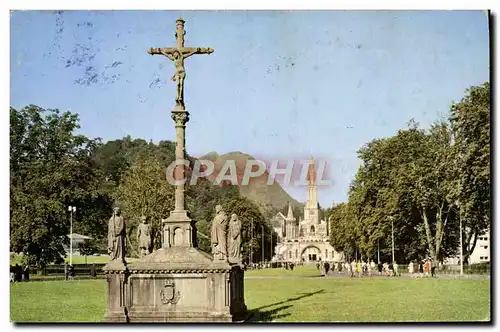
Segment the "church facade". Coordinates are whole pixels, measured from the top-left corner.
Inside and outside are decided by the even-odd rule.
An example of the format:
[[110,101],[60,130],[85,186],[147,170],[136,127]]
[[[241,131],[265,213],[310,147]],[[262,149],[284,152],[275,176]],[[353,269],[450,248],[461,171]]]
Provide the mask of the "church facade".
[[273,218],[272,223],[274,229],[278,236],[278,242],[275,249],[275,253],[274,261],[300,262],[314,262],[319,261],[340,262],[344,261],[343,253],[336,252],[329,242],[329,234],[328,223],[324,220],[320,220],[319,207],[317,197],[316,172],[314,161],[313,159],[309,167],[307,178],[308,182],[308,193],[306,205],[305,204],[303,218],[298,218],[294,217],[291,203],[289,203],[287,217],[280,212]]

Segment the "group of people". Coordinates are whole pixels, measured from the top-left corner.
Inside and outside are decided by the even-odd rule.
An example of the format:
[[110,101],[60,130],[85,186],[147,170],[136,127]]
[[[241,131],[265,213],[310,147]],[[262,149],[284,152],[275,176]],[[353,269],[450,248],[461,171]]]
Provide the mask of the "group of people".
[[69,268],[66,264],[64,265],[65,269],[65,280],[75,280],[76,275],[75,270],[73,265],[69,265]]
[[16,266],[10,266],[10,281],[13,282],[29,281],[29,267],[30,266],[26,265],[23,267],[18,264],[14,265]]
[[372,276],[373,274],[378,272],[378,275],[395,276],[400,276],[399,267],[396,262],[390,263],[380,263],[376,264],[373,260],[369,263],[361,260],[359,261],[353,260],[351,263],[347,262],[343,263],[337,262],[317,262],[316,265],[317,269],[322,271],[322,275],[326,276],[329,272],[333,272],[335,271],[340,272],[344,271],[348,275],[351,277]]
[[369,263],[362,261],[358,261],[354,260],[350,263],[344,263],[345,268],[350,277],[360,277],[364,275],[372,276],[373,274],[378,272],[378,276],[385,275],[389,277],[394,276],[400,276],[399,267],[396,261],[392,263],[380,263],[376,264],[373,260]]
[[[375,272],[380,276],[384,275],[390,277],[401,276],[397,262],[390,263],[384,262],[386,263],[379,262],[377,265],[373,260],[369,263],[361,260],[359,261],[354,260],[350,263],[348,262],[342,263],[326,262],[317,262],[316,266],[318,270],[322,270],[322,275],[325,276],[330,272],[336,271],[339,272],[345,271],[350,277],[372,276]],[[425,259],[418,263],[410,262],[408,266],[408,272],[411,278],[421,277],[436,276],[436,264],[433,263],[431,259]]]
[[436,266],[431,259],[425,259],[423,260],[417,264],[412,261],[409,263],[408,267],[408,271],[410,275],[411,278],[417,278],[428,277],[430,274],[431,278],[436,276]]

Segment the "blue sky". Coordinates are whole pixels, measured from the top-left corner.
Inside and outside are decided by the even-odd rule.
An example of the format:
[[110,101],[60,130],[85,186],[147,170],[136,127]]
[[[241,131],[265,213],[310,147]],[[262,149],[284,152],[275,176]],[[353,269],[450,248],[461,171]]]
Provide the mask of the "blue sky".
[[[334,185],[319,189],[319,200],[322,206],[346,200],[349,185],[359,165],[356,152],[363,144],[375,138],[393,135],[412,118],[426,126],[447,112],[451,103],[460,99],[468,86],[481,84],[489,79],[489,42],[487,17],[483,11],[386,11],[382,12],[358,11],[187,11],[37,12],[23,11],[11,15],[11,106],[18,108],[31,104],[75,112],[81,116],[81,132],[91,137],[101,137],[104,141],[129,135],[155,141],[174,138],[174,127],[169,113],[174,103],[175,85],[170,80],[174,65],[164,57],[147,55],[147,48],[174,46],[175,20],[181,15],[186,21],[186,46],[215,48],[212,55],[197,55],[186,60],[187,78],[185,92],[186,106],[191,115],[187,130],[187,152],[197,157],[211,151],[221,153],[241,151],[259,158],[300,159],[311,155],[328,161]],[[284,187],[298,201],[305,201],[307,190],[303,187]]]

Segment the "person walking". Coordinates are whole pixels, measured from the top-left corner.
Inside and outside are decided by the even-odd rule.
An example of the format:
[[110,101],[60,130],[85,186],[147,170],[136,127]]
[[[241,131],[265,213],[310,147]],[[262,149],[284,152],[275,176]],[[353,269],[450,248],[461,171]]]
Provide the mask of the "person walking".
[[14,266],[11,265],[10,268],[10,282],[14,282],[16,281],[15,278]]
[[378,273],[380,277],[382,275],[383,265],[381,262],[379,262],[377,268],[378,266]]
[[69,273],[70,275],[70,280],[73,280],[71,281],[75,280],[75,270],[73,265],[70,265]]
[[356,264],[354,260],[353,260],[350,265],[349,268],[351,277],[354,277],[355,270],[356,268]]
[[90,271],[90,274],[92,278],[95,278],[96,276],[96,271],[95,264],[92,264]]
[[419,278],[422,278],[424,275],[424,267],[423,265],[424,261],[423,261],[419,263]]
[[398,265],[396,261],[394,261],[393,266],[394,272],[394,276],[400,276],[399,270],[398,269]]
[[362,273],[362,265],[361,261],[358,261],[356,264],[356,271],[359,279],[361,277]]
[[430,273],[430,261],[428,258],[425,262],[424,267],[424,273],[425,277],[428,277]]
[[328,262],[324,262],[324,266],[325,276],[327,275],[330,269],[330,264]]
[[429,261],[429,262],[431,269],[431,277],[435,277],[436,275],[435,273],[436,269],[436,265],[434,261],[432,260]]
[[23,269],[23,280],[25,281],[29,281],[29,266],[30,265],[26,264]]
[[408,266],[408,271],[411,279],[412,278],[415,276],[413,276],[414,270],[414,266],[413,261],[410,261],[409,265]]

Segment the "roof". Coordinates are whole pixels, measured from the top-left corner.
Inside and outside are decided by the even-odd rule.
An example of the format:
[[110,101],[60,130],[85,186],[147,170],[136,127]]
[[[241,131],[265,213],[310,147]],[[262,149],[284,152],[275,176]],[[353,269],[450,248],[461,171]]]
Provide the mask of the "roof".
[[86,240],[91,239],[91,237],[75,233],[71,233],[73,234],[68,234],[67,236],[68,238],[72,238],[74,240]]

